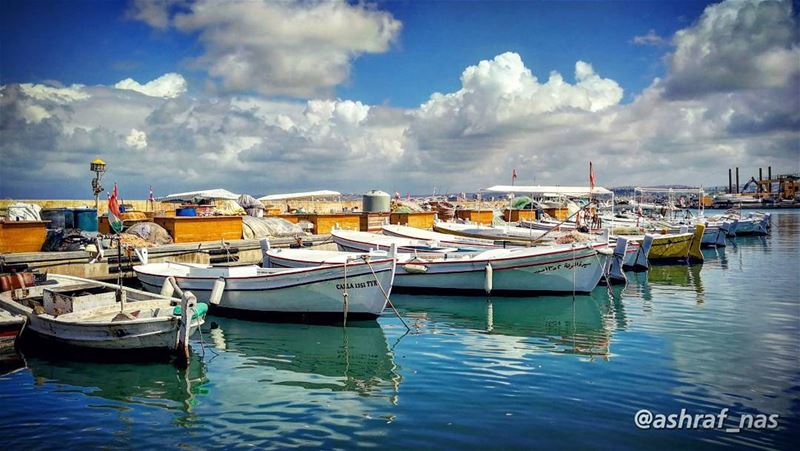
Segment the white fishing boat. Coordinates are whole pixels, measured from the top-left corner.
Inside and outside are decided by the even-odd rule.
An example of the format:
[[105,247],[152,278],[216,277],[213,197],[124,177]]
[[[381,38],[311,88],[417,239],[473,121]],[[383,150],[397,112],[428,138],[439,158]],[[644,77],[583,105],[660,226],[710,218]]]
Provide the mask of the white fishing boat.
[[204,321],[208,305],[200,303],[188,296],[181,300],[173,299],[125,287],[64,275],[48,274],[31,285],[0,293],[0,308],[25,318],[24,334],[31,333],[50,344],[76,349],[113,352],[116,357],[144,353],[188,353],[187,339]]
[[545,232],[520,227],[513,225],[505,225],[497,226],[472,223],[464,223],[446,222],[436,221],[433,226],[434,231],[441,233],[470,238],[475,238],[511,244],[524,245],[540,241]]
[[760,235],[767,235],[769,232],[771,217],[770,213],[752,213],[745,216],[735,213],[724,215],[724,219],[735,222],[728,230],[728,236],[732,237],[737,236]]
[[389,251],[394,244],[398,252],[411,253],[445,253],[458,252],[460,248],[454,247],[444,247],[434,240],[427,241],[393,236],[381,235],[372,233],[337,229],[331,230],[331,237],[341,250],[352,252],[360,252],[374,250],[384,250]]
[[[471,237],[465,237],[402,225],[394,225],[386,224],[382,226],[382,233],[387,236],[417,240],[429,243],[437,243],[441,246],[460,248],[485,249],[497,249],[515,245],[506,241],[496,242],[490,239],[483,239]],[[397,250],[402,251],[402,249]]]
[[[310,322],[342,321],[345,311],[349,320],[377,318],[383,312],[393,285],[395,266],[394,259],[386,255],[380,258],[366,259],[359,257],[328,265],[288,269],[280,267],[271,267],[268,261],[261,267],[254,265],[231,267],[216,267],[198,264],[170,263],[157,263],[134,266],[137,277],[145,289],[152,292],[160,291],[169,277],[173,277],[181,289],[190,290],[202,300],[212,300],[215,289],[222,292],[218,303],[212,302],[213,312],[248,318]],[[267,245],[261,245],[265,251],[269,249]]]
[[[495,293],[509,295],[520,295],[552,293],[588,292],[595,288],[603,275],[613,253],[612,249],[605,243],[596,243],[574,244],[510,249],[497,249],[475,252],[412,254],[397,254],[397,267],[394,287],[400,290],[451,293]],[[321,265],[339,265],[347,259],[360,258],[364,255],[381,255],[381,252],[359,253],[297,249],[275,249],[268,252],[270,266],[291,267],[313,267]]]

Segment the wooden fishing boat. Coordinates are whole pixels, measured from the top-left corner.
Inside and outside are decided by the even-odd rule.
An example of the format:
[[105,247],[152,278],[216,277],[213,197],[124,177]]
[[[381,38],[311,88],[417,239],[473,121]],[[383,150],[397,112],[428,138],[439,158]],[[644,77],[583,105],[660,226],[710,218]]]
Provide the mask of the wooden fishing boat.
[[661,262],[684,261],[703,262],[703,255],[701,249],[701,241],[706,227],[699,223],[692,232],[672,234],[648,234],[644,236],[621,236],[626,238],[630,241],[644,241],[645,237],[649,236],[652,240],[647,257],[650,262]]
[[[359,257],[332,265],[288,269],[271,266],[266,260],[264,267],[253,265],[234,267],[215,267],[207,265],[175,263],[157,263],[134,266],[137,277],[145,289],[152,292],[160,291],[169,277],[173,277],[181,289],[195,292],[199,299],[211,301],[213,312],[231,316],[272,320],[310,322],[334,322],[343,320],[345,310],[348,320],[377,318],[383,312],[393,285],[395,266],[395,259],[386,256],[367,260]],[[222,294],[218,302],[214,298],[215,283]]]
[[[495,249],[521,247],[520,243],[505,242],[497,242],[475,238],[463,237],[410,227],[393,225],[383,225],[383,234],[388,236],[424,240],[442,245],[457,247],[462,251],[480,249]],[[648,248],[642,248],[644,239],[639,241],[629,241],[625,249],[622,266],[628,269],[645,270],[649,267],[647,257]],[[372,246],[370,242],[366,242],[354,248],[360,250],[381,249],[381,247]],[[552,232],[553,238],[557,241],[561,238],[565,238],[572,232]],[[616,247],[616,240],[612,239],[609,244]],[[598,241],[602,242],[605,238],[597,236]],[[349,250],[344,247],[337,241],[342,250]],[[399,252],[404,252],[401,248],[397,248]],[[541,243],[528,243],[532,245]]]
[[[403,238],[413,240],[417,240],[429,243],[438,243],[439,246],[443,246],[459,248],[486,249],[497,249],[515,245],[505,241],[497,242],[487,239],[460,236],[412,227],[401,225],[394,225],[386,224],[382,226],[382,234],[393,237]],[[399,247],[398,251],[403,251]]]
[[24,317],[20,315],[14,315],[0,308],[0,353],[13,349],[16,338],[24,323]]
[[[414,254],[397,254],[397,267],[394,287],[399,290],[449,294],[458,293],[495,293],[509,295],[526,295],[548,293],[588,292],[594,289],[604,274],[609,260],[613,254],[607,243],[574,244],[510,249],[496,249],[477,252]],[[381,252],[359,253],[297,249],[275,249],[268,252],[270,266],[291,267],[315,267],[321,265],[339,265],[347,259],[360,258],[364,255],[381,255]]]
[[207,305],[195,303],[189,295],[180,301],[134,289],[65,275],[47,274],[30,285],[0,293],[0,308],[24,317],[26,321],[23,338],[29,333],[51,345],[62,346],[68,348],[112,353],[119,357],[129,355],[174,353],[180,355],[188,355],[188,338],[204,321]]
[[[547,232],[509,225],[507,226],[494,226],[473,224],[469,223],[439,222],[435,222],[433,228],[434,231],[441,233],[464,237],[481,239],[520,245],[526,245],[541,241],[542,236]],[[547,238],[552,241],[553,237]]]
[[[398,252],[411,253],[446,253],[457,252],[461,249],[455,246],[451,247],[442,246],[437,242],[433,240],[429,241],[376,234],[374,233],[335,229],[331,231],[331,237],[341,250],[352,252],[367,252],[371,250],[390,250],[394,244]],[[469,250],[476,250],[476,248],[469,248]]]

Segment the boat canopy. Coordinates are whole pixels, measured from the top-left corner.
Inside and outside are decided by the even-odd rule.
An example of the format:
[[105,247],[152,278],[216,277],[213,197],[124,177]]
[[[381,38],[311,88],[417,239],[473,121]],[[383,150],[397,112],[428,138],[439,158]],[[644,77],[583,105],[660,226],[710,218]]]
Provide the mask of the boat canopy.
[[197,198],[235,200],[239,199],[239,195],[224,189],[210,189],[208,190],[203,190],[179,193],[172,194],[159,198],[158,201],[169,202],[190,201]]
[[605,195],[612,194],[612,191],[602,187],[593,187],[595,188],[572,186],[534,186],[512,185],[496,185],[485,189],[482,191],[491,192],[513,193],[526,194],[550,194],[577,195],[586,195],[590,194],[599,195]]
[[310,198],[315,197],[320,197],[339,196],[342,194],[336,191],[326,190],[320,190],[318,191],[304,192],[280,194],[267,195],[259,198],[258,200],[263,201],[270,201],[294,199]]
[[694,194],[701,193],[705,194],[703,187],[695,188],[692,187],[688,188],[661,188],[641,187],[637,187],[633,190],[636,192],[647,193],[690,193]]

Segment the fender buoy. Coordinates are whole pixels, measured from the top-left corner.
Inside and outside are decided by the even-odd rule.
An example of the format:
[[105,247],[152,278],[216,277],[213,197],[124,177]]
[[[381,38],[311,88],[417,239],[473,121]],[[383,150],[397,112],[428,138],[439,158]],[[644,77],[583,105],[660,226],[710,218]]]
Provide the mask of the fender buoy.
[[490,263],[487,263],[486,267],[485,268],[485,290],[488,295],[492,291],[493,285],[493,269]]

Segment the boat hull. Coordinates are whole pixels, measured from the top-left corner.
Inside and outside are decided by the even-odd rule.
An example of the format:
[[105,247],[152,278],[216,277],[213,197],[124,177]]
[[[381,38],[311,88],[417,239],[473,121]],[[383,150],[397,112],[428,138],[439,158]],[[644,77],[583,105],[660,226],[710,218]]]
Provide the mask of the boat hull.
[[[168,322],[161,321],[141,324],[128,324],[122,323],[116,324],[78,325],[45,319],[32,315],[24,331],[37,334],[39,338],[72,348],[110,351],[165,352],[171,352],[177,349],[177,336],[180,325],[180,317],[176,316]],[[195,332],[199,326],[203,324],[203,319],[193,321],[189,332],[189,336]]]
[[[251,317],[261,319],[312,321],[341,320],[344,312],[345,272],[343,264],[325,267],[311,268],[307,271],[236,278],[225,278],[225,286],[219,304],[211,306],[213,312],[229,316]],[[364,263],[349,265],[347,269],[347,305],[348,319],[362,319],[378,318],[387,303],[381,287],[389,294],[393,284],[393,261],[384,261],[371,264],[375,274]],[[189,277],[173,276],[182,290],[190,290],[202,301],[209,301],[216,277]],[[152,292],[159,292],[169,274],[155,274],[136,267],[137,276],[145,289]]]
[[[596,248],[606,247],[605,243],[593,246],[576,247],[574,253],[570,248],[548,253],[537,252],[527,249],[510,252],[503,250],[488,251],[503,257],[492,258],[488,255],[469,259],[457,258],[428,261],[408,258],[397,263],[395,290],[458,293],[494,293],[508,295],[525,295],[549,293],[589,292],[595,288],[603,275],[609,257],[598,252]],[[287,267],[299,267],[320,264],[312,258],[288,258],[277,253],[269,256],[273,265]]]

